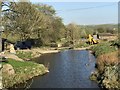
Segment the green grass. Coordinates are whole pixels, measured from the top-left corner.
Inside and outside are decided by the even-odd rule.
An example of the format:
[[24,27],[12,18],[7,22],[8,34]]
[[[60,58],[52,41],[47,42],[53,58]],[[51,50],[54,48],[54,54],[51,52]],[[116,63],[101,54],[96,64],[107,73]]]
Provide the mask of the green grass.
[[32,52],[27,52],[21,51],[17,51],[16,54],[19,58],[25,59],[29,59],[33,58],[33,56]]
[[41,64],[38,64],[34,62],[30,61],[23,61],[25,62],[17,61],[12,59],[8,59],[8,63],[4,63],[1,65],[8,64],[12,65],[15,71],[15,74],[11,75],[9,75],[6,73],[2,73],[3,77],[2,78],[3,87],[6,88],[13,87],[13,89],[15,84],[26,83],[26,80],[28,80],[34,77],[35,76],[42,75],[46,73],[47,68],[43,66],[45,65]]
[[105,42],[104,43],[100,43],[96,45],[91,48],[95,55],[96,56],[97,56],[108,53],[115,51],[116,51],[116,48],[113,46],[111,46],[110,47],[111,43]]
[[[8,64],[10,64],[15,68],[24,67],[31,66],[31,67],[36,65],[37,63],[29,61],[23,61],[25,62],[17,61],[12,59],[8,59]],[[7,63],[2,63],[5,64]]]
[[85,42],[80,42],[79,44],[75,45],[76,48],[80,48],[87,47],[90,45]]

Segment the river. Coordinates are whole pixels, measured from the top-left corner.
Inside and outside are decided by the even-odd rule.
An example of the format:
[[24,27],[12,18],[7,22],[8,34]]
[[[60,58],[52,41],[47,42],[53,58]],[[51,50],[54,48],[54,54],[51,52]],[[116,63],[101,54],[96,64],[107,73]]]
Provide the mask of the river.
[[57,53],[45,54],[34,60],[37,62],[45,65],[49,67],[49,70],[50,72],[42,76],[40,76],[33,78],[33,81],[30,87],[31,88],[99,88],[96,82],[90,80],[89,77],[92,71],[93,73],[94,69],[95,63],[95,58],[89,51],[85,50],[67,50]]

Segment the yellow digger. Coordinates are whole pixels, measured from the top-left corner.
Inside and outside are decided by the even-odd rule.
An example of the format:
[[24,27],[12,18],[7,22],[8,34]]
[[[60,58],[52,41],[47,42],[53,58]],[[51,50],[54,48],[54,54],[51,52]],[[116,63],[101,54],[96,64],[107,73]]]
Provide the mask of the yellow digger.
[[99,41],[97,37],[97,35],[93,35],[93,36],[90,34],[89,33],[88,40],[88,41],[90,45],[99,43]]

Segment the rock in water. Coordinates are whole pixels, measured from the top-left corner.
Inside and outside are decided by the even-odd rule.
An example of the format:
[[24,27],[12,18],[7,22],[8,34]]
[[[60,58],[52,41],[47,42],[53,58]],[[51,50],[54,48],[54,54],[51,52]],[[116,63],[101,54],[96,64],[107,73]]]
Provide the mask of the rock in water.
[[3,64],[2,73],[7,73],[5,74],[11,75],[15,74],[14,67],[13,69],[12,65],[8,64],[5,64],[4,66]]
[[10,53],[16,54],[16,52],[14,48],[14,45],[12,44],[10,44]]

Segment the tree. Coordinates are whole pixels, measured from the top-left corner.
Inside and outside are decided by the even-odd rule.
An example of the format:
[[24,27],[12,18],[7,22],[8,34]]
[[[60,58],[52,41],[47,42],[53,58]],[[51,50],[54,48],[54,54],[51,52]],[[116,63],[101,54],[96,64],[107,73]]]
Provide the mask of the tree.
[[[8,6],[8,9],[4,10],[3,18],[5,30],[5,32],[9,31],[10,33],[19,34],[20,38],[21,41],[26,40],[31,38],[36,39],[37,39],[44,44],[47,44],[53,42],[57,42],[61,37],[61,30],[64,29],[64,25],[61,18],[56,16],[55,14],[55,10],[50,6],[41,4],[33,4],[29,2],[18,2],[14,3],[10,3],[4,4]],[[5,33],[6,35],[8,34],[6,33]]]
[[80,39],[80,35],[79,30],[80,29],[76,24],[72,23],[71,22],[68,26],[67,24],[67,37],[69,41],[72,41],[73,46],[77,40],[78,41]]
[[38,10],[48,16],[55,16],[55,11],[53,7],[46,4],[36,4],[34,5],[37,9]]
[[18,2],[15,4],[11,4],[9,8],[11,9],[9,10],[13,10],[16,12],[8,12],[4,13],[4,17],[7,17],[6,23],[7,21],[9,22],[5,24],[6,29],[8,26],[10,31],[11,30],[12,30],[14,34],[15,33],[19,33],[21,37],[21,40],[25,40],[31,37],[31,34],[33,34],[33,30],[34,31],[40,27],[41,25],[42,22],[43,24],[43,20],[44,14],[38,11],[34,6],[34,5],[29,2]]
[[55,42],[56,43],[59,39],[60,41],[61,35],[61,31],[64,27],[64,23],[63,25],[62,20],[61,18],[56,16],[55,13],[55,11],[53,7],[46,5],[41,4],[37,4],[36,6],[39,11],[43,13],[44,13],[45,17],[46,15],[45,22],[46,20],[45,24],[46,28],[44,28],[44,32],[42,29],[41,40],[44,41],[44,44],[49,44],[47,43]]

